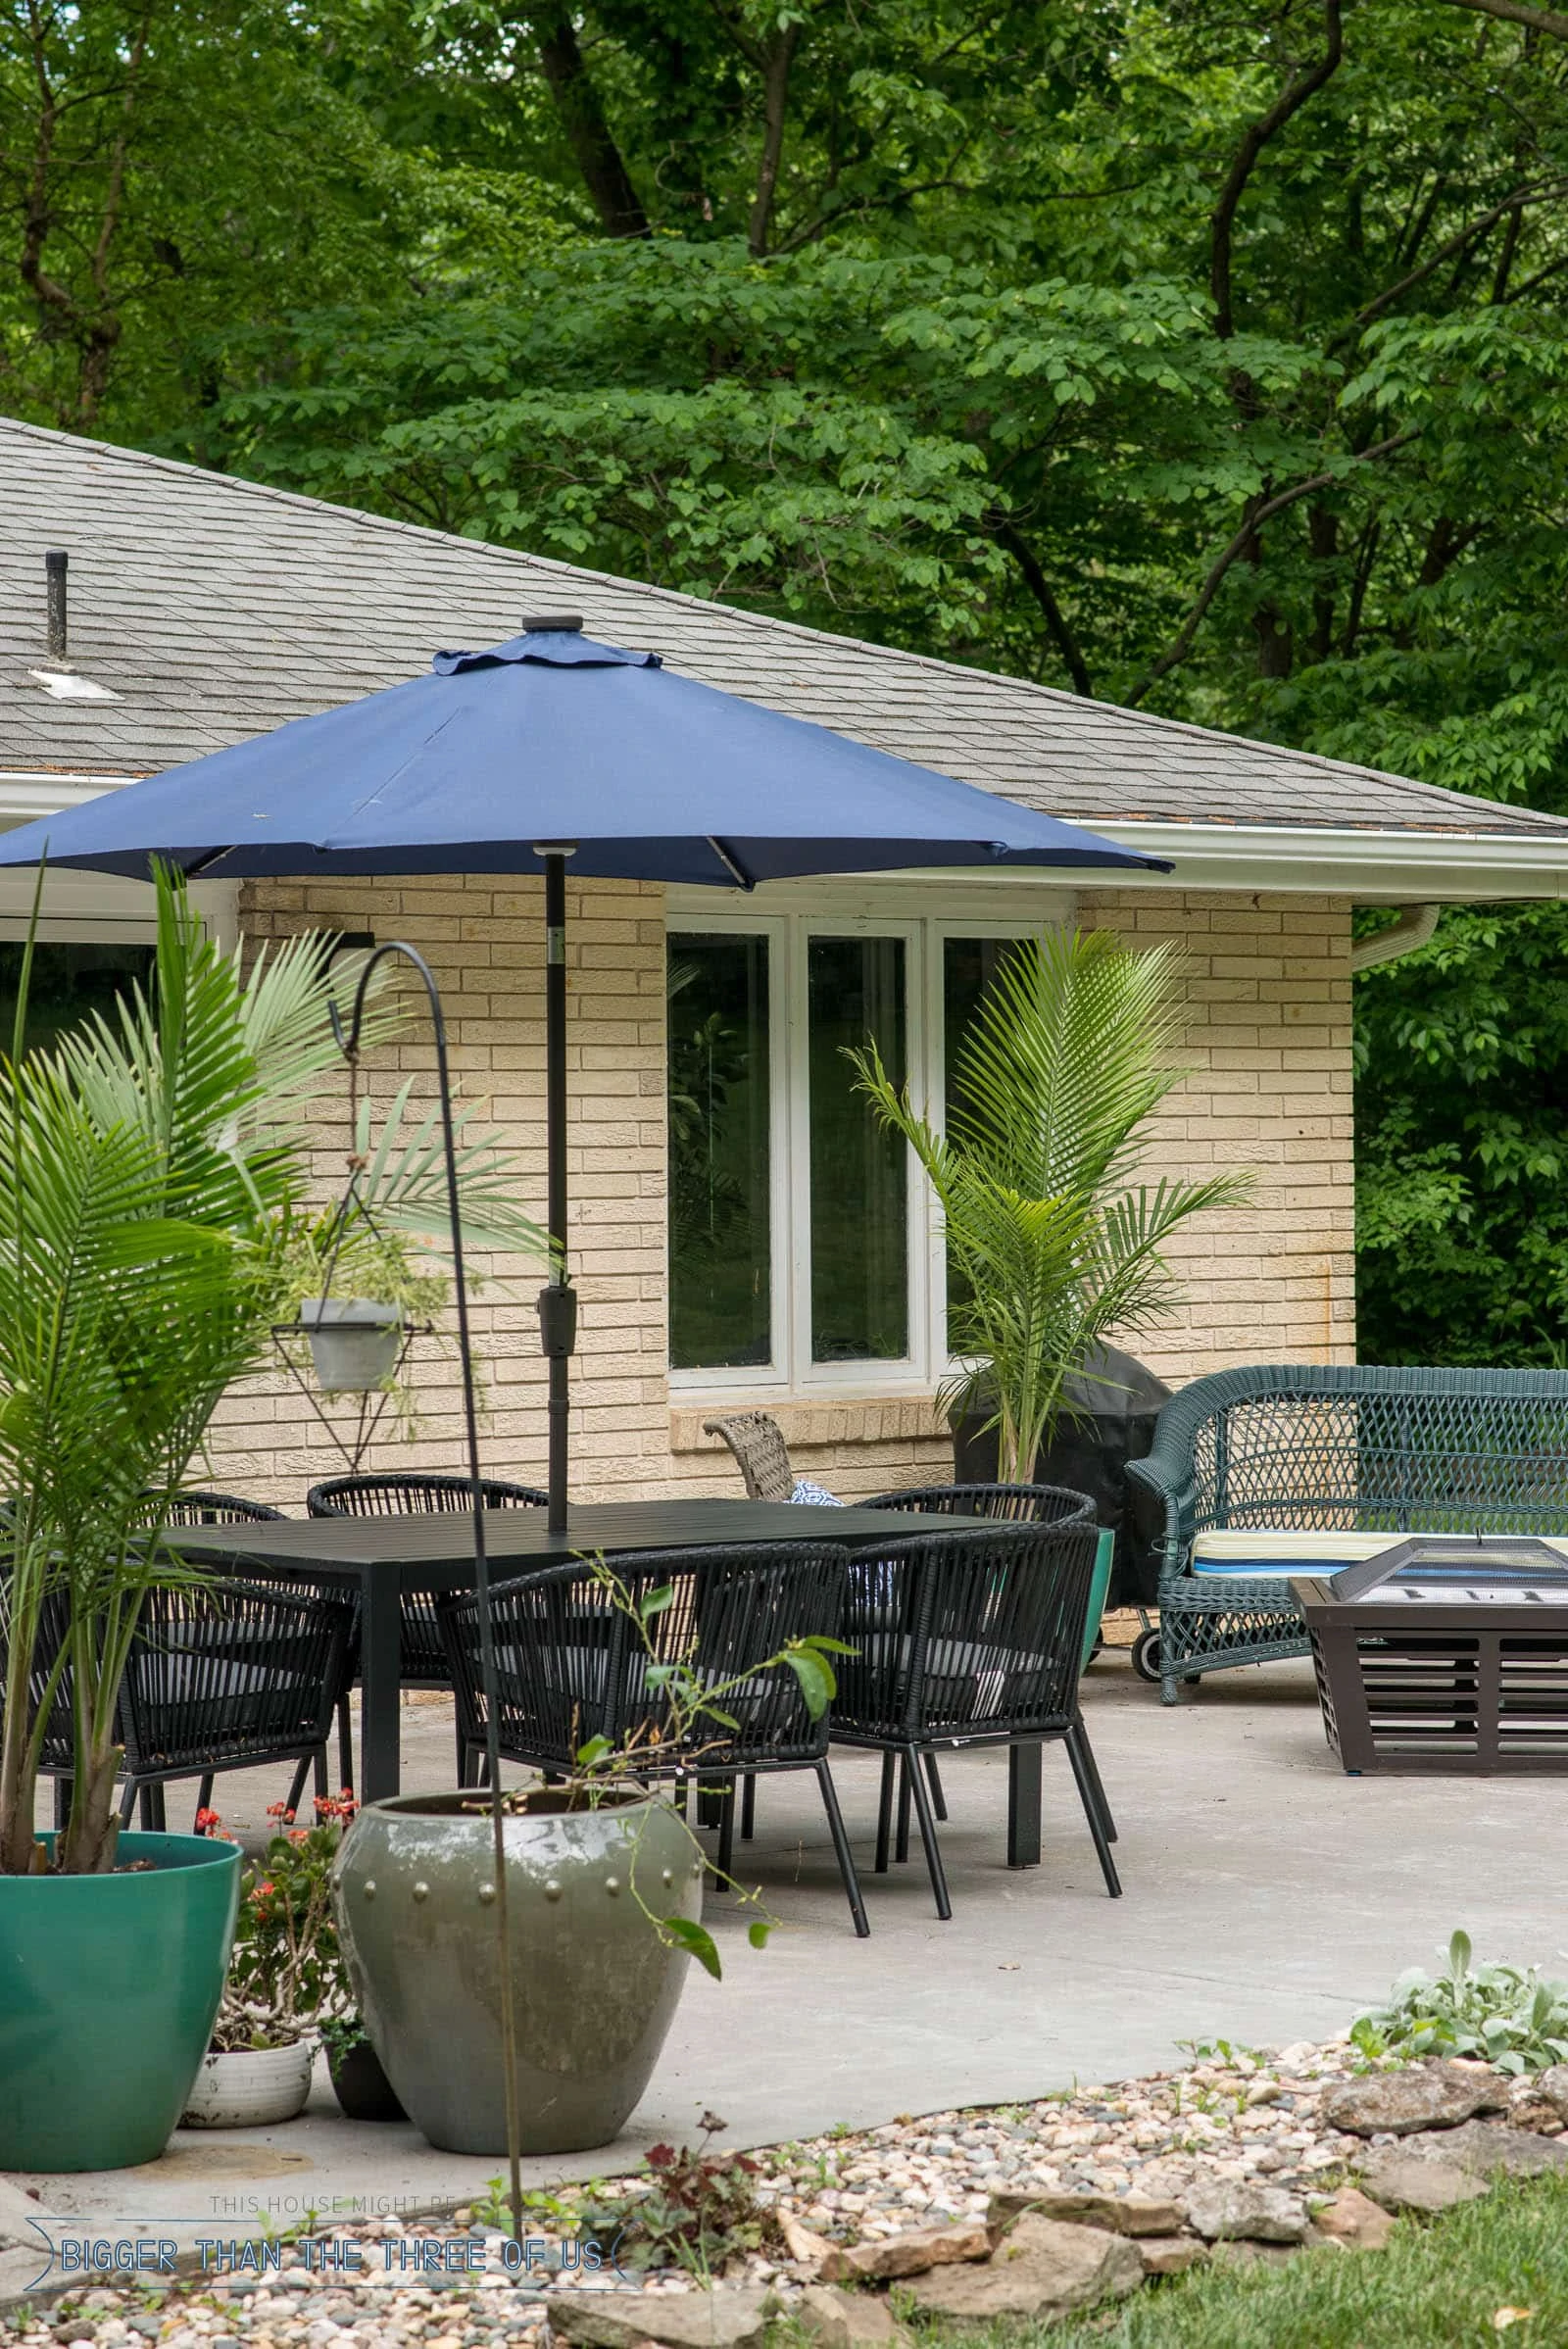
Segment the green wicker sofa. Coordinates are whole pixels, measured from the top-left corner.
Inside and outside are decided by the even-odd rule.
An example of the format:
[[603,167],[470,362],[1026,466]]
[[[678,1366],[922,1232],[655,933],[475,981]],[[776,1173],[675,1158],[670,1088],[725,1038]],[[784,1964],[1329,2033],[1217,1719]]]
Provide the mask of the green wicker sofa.
[[[1128,1463],[1128,1475],[1159,1497],[1164,1516],[1158,1591],[1161,1699],[1175,1704],[1180,1686],[1212,1671],[1308,1652],[1306,1630],[1290,1589],[1290,1534],[1311,1535],[1295,1573],[1333,1572],[1331,1535],[1363,1536],[1348,1554],[1363,1555],[1367,1534],[1485,1531],[1568,1536],[1568,1372],[1270,1365],[1221,1372],[1193,1382],[1162,1406],[1149,1456]],[[1258,1558],[1248,1560],[1248,1532],[1259,1534]]]

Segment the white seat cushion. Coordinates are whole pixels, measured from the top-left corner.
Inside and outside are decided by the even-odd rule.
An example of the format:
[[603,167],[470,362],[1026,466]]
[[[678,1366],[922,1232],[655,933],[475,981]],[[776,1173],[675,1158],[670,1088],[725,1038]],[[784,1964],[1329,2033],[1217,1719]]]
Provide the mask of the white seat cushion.
[[[1345,1566],[1376,1556],[1407,1538],[1397,1532],[1311,1531],[1271,1528],[1216,1530],[1198,1535],[1193,1545],[1192,1573],[1202,1577],[1283,1581],[1298,1575],[1325,1577]],[[1568,1542],[1552,1541],[1550,1545],[1568,1555]]]

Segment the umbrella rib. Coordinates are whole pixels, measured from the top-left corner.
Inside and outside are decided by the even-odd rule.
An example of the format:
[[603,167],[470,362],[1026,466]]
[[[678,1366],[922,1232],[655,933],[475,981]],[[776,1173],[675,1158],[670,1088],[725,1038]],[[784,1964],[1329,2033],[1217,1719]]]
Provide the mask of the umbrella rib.
[[709,844],[739,887],[749,892],[755,889],[756,882],[721,839],[715,836],[708,836]]

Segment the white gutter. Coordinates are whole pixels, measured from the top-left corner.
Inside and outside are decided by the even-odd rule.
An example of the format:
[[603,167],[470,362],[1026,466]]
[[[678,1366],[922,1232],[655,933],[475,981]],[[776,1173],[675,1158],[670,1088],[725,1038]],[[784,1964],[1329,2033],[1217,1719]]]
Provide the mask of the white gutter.
[[38,816],[56,813],[86,803],[122,786],[143,779],[141,774],[21,770],[0,769],[0,829],[14,828]]
[[1096,819],[1092,828],[1123,846],[1140,849],[1172,862],[1170,875],[1128,873],[1115,876],[1114,886],[1317,893],[1398,904],[1568,899],[1568,825],[1558,833],[1385,831],[1308,826],[1229,825]]

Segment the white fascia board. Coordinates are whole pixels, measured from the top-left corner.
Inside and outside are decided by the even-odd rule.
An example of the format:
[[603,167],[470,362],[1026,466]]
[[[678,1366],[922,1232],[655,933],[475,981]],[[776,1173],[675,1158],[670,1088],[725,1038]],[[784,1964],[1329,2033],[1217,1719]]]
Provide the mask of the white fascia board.
[[59,771],[16,770],[0,767],[0,830],[15,828],[37,817],[57,813],[84,804],[109,792],[145,778],[140,774],[110,774]]
[[1093,827],[1107,838],[1171,861],[1171,874],[1134,873],[1106,876],[1106,886],[1225,891],[1306,892],[1349,897],[1361,902],[1445,903],[1568,899],[1568,828],[1558,839],[1494,832],[1377,831],[1334,827],[1223,825],[1106,820]]

